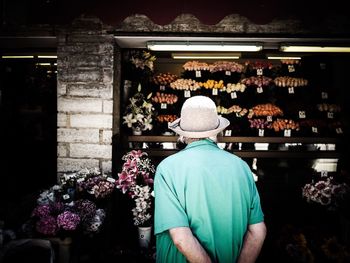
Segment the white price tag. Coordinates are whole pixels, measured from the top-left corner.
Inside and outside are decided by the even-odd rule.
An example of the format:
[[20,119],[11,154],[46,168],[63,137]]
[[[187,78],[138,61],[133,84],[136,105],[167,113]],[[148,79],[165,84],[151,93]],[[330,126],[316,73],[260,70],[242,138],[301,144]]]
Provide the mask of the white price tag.
[[167,109],[167,104],[165,103],[161,103],[161,109]]
[[302,119],[306,118],[306,114],[305,111],[299,111],[299,118]]
[[196,77],[199,78],[201,77],[201,71],[196,71],[195,74]]
[[325,70],[326,68],[326,63],[322,62],[320,64],[320,69]]
[[111,177],[107,177],[107,181],[113,183],[115,183],[115,179]]
[[289,87],[288,90],[289,95],[290,94],[294,94],[295,92],[294,91],[294,87]]
[[290,137],[291,135],[291,130],[290,129],[286,129],[285,131],[284,129],[284,136],[286,137]]
[[184,93],[184,97],[187,98],[191,97],[191,93],[190,90],[185,90]]
[[232,132],[232,130],[225,130],[225,136],[231,136]]
[[225,75],[230,76],[231,76],[231,71],[225,71]]
[[273,121],[272,116],[267,116],[267,120],[268,122],[272,122]]
[[321,173],[321,177],[327,177],[328,175],[328,171],[322,170]]
[[262,68],[258,68],[257,71],[257,75],[259,76],[263,75],[263,69]]
[[263,93],[263,89],[260,85],[257,89],[257,93]]
[[295,68],[294,65],[288,65],[288,72],[291,72],[289,73],[294,72],[295,72]]
[[333,112],[327,112],[327,118],[332,119],[334,118],[334,116]]
[[163,85],[161,85],[160,88],[161,91],[164,91],[165,90],[165,86]]
[[66,200],[70,198],[71,197],[67,194],[66,194],[62,196],[64,200]]
[[264,129],[259,129],[258,131],[258,135],[261,137],[265,136],[264,135]]
[[318,133],[318,128],[316,127],[312,127],[312,132],[314,133]]
[[212,88],[212,95],[218,95],[218,89],[214,88],[213,90]]
[[236,99],[237,97],[237,93],[236,92],[232,92],[231,95],[231,99]]
[[328,99],[328,93],[326,92],[321,92],[321,95],[322,99]]
[[340,128],[336,128],[336,133],[339,134],[343,134],[342,128],[338,127]]
[[77,178],[77,183],[80,183],[84,181],[84,178],[79,178],[78,180]]

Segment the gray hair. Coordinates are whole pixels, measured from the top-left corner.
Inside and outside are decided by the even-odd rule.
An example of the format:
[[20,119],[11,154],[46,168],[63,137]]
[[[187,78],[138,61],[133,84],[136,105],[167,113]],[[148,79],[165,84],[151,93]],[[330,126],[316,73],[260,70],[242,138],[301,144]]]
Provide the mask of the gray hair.
[[205,139],[209,139],[215,142],[217,142],[217,136],[213,136],[205,138],[191,138],[180,135],[178,139],[178,141],[185,144],[189,144],[193,142]]

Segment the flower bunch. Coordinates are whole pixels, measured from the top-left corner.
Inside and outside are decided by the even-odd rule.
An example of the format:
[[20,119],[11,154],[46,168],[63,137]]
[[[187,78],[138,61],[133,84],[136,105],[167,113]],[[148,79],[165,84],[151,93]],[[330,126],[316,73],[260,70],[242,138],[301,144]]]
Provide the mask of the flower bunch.
[[99,169],[95,168],[89,169],[86,168],[79,171],[72,173],[67,174],[63,174],[60,178],[60,182],[62,187],[66,189],[73,189],[80,193],[86,193],[93,196],[98,199],[108,197],[114,191],[115,187],[115,179],[105,174],[102,174]]
[[132,150],[124,155],[121,159],[125,161],[122,167],[122,171],[118,174],[118,178],[116,181],[116,187],[121,190],[123,194],[127,193],[135,202],[135,206],[132,210],[134,218],[134,225],[142,225],[146,223],[150,220],[151,216],[150,209],[151,211],[152,198],[153,190],[152,192],[153,181],[152,176],[153,178],[155,172],[155,168],[151,161],[148,157],[148,154],[139,150]]
[[344,183],[336,183],[332,177],[326,177],[328,178],[307,184],[306,183],[302,189],[302,197],[306,198],[307,202],[311,203],[311,202],[320,204],[324,206],[327,206],[330,210],[334,210],[338,207],[340,202],[345,196],[349,191],[350,189],[348,185]]
[[128,128],[138,129],[143,131],[147,130],[151,130],[153,127],[152,121],[155,114],[153,105],[150,100],[152,93],[150,93],[146,98],[141,91],[141,85],[139,84],[137,93],[129,99],[129,103],[126,107],[125,112],[123,118],[124,119],[123,124],[126,124]]
[[139,68],[143,70],[147,68],[148,69],[151,71],[155,70],[154,69],[154,62],[156,59],[156,57],[150,54],[152,53],[149,52],[144,50],[142,51],[135,51],[133,55],[132,53],[130,60],[133,65],[137,68]]
[[31,216],[31,220],[34,225],[35,233],[46,236],[56,236],[62,234],[72,234],[76,231],[82,230],[85,233],[91,233],[98,232],[102,224],[105,217],[105,213],[103,209],[97,209],[97,206],[91,201],[87,199],[80,199],[76,201],[67,202],[69,199],[59,186],[56,186],[42,192],[37,200],[37,205],[33,210]]

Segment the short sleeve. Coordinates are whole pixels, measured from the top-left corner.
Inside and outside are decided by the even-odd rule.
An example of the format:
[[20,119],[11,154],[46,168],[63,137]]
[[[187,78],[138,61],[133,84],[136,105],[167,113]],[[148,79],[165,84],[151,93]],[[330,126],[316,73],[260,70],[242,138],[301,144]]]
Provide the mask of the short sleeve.
[[248,222],[248,224],[255,224],[264,221],[264,215],[262,211],[261,205],[260,198],[255,182],[253,180],[252,191],[252,195],[250,211],[250,216]]
[[158,234],[169,229],[176,227],[188,227],[189,225],[186,213],[178,198],[176,194],[175,187],[172,182],[168,182],[165,178],[159,167],[158,166],[155,176],[154,184],[155,204],[155,230],[154,228],[155,234]]

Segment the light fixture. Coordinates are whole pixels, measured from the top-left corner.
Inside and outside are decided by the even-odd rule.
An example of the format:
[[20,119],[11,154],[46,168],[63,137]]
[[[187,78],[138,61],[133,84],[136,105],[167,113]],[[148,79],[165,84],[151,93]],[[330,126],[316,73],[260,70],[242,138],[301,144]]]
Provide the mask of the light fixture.
[[295,56],[267,56],[267,59],[272,60],[301,60],[301,57]]
[[30,59],[34,58],[34,56],[28,55],[5,55],[1,57],[4,59]]
[[238,59],[240,58],[240,54],[238,53],[173,53],[171,54],[173,59]]
[[346,52],[350,52],[350,46],[320,46],[296,45],[281,45],[280,48],[281,51],[286,52],[328,52],[330,53],[335,52],[342,53]]
[[57,55],[38,55],[38,58],[56,58],[57,60]]
[[151,41],[147,43],[147,49],[155,51],[204,51],[239,52],[243,51],[246,52],[256,52],[262,50],[263,47],[262,44],[246,44],[230,42],[205,42],[183,41],[176,41],[172,42],[166,41]]

